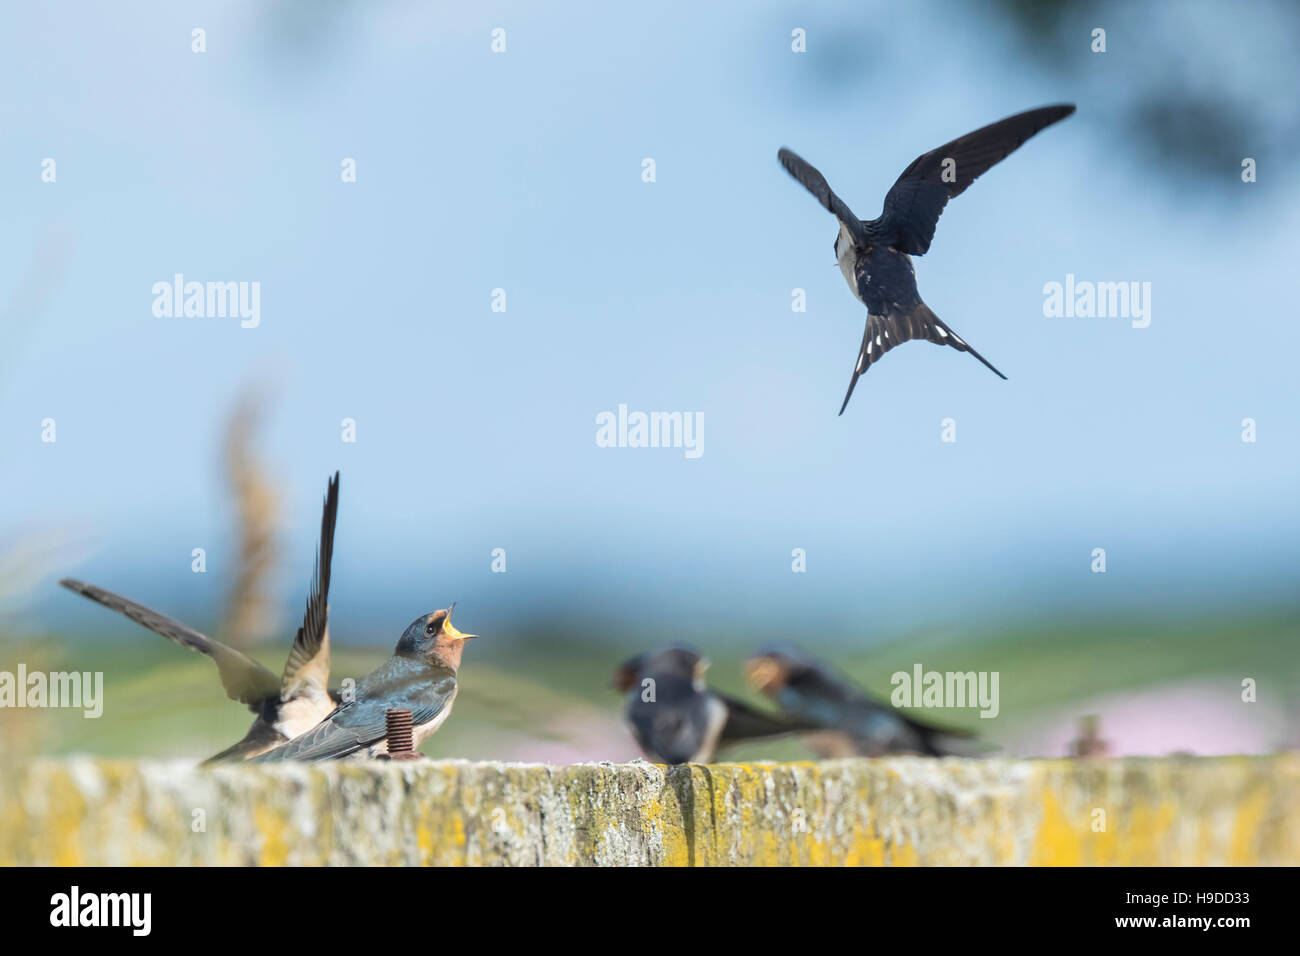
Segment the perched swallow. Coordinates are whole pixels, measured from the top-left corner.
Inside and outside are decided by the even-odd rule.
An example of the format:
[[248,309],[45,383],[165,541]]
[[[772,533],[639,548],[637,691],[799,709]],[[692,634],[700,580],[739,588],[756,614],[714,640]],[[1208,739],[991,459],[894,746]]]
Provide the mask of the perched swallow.
[[639,655],[623,663],[615,673],[614,687],[627,693],[625,720],[647,759],[669,764],[709,762],[719,746],[750,738],[787,734],[811,728],[811,724],[766,714],[707,687],[703,676],[710,663],[692,648],[677,646]]
[[257,716],[244,739],[208,759],[205,763],[246,760],[264,753],[316,726],[335,709],[339,698],[329,690],[330,646],[328,627],[328,593],[338,498],[338,472],[328,484],[323,512],[317,558],[303,623],[294,639],[282,676],[278,676],[246,655],[183,624],[117,594],[74,579],[64,579],[59,583],[175,642],[213,658],[217,668],[228,697],[247,705]]
[[406,628],[389,660],[357,682],[354,699],[341,703],[336,711],[314,728],[275,749],[254,758],[258,762],[290,760],[316,762],[357,754],[373,757],[387,752],[387,710],[398,708],[412,711],[415,749],[449,717],[458,689],[456,676],[466,640],[477,636],[460,632],[449,621],[454,606],[419,617]]
[[908,340],[923,339],[970,353],[1004,380],[1005,376],[938,318],[920,298],[910,257],[928,252],[938,220],[948,200],[961,194],[973,181],[1037,133],[1075,112],[1075,105],[1064,104],[1035,109],[998,121],[921,155],[907,167],[887,193],[881,215],[873,220],[859,220],[831,189],[819,171],[787,148],[780,149],[777,156],[783,167],[835,215],[841,227],[834,243],[835,257],[852,292],[868,309],[867,324],[852,377],[839,414],[843,414],[859,377],[886,352]]
[[762,651],[744,663],[743,672],[754,687],[774,700],[782,711],[822,728],[824,733],[807,735],[805,742],[823,757],[874,756],[900,754],[973,756],[989,749],[970,734],[927,725],[888,705],[877,702],[825,666],[792,648],[773,648]]

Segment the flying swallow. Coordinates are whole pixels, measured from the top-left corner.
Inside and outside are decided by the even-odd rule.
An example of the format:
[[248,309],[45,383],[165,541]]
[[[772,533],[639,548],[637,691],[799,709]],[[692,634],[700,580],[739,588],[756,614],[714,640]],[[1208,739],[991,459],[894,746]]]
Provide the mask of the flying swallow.
[[626,692],[625,719],[640,748],[650,760],[670,764],[709,762],[720,746],[746,739],[787,734],[811,728],[811,724],[766,714],[707,687],[703,676],[710,663],[691,647],[674,646],[660,651],[640,654],[624,662],[615,673],[614,688]]
[[387,752],[387,711],[394,708],[411,710],[415,749],[449,717],[458,690],[457,673],[466,640],[477,636],[460,632],[449,621],[454,606],[419,617],[406,628],[389,660],[357,682],[354,699],[343,703],[319,725],[296,738],[253,759],[258,762],[290,760],[316,762],[358,754],[373,757]]
[[830,187],[820,172],[786,147],[778,151],[778,161],[836,217],[841,227],[834,243],[836,259],[852,293],[868,310],[866,328],[852,377],[839,414],[843,414],[859,377],[889,350],[911,339],[923,339],[970,353],[1001,378],[1007,378],[943,322],[921,301],[910,256],[927,253],[939,218],[948,200],[961,194],[973,181],[1040,131],[1074,113],[1075,105],[1063,104],[1026,111],[967,134],[918,157],[902,173],[886,195],[881,215],[873,220],[859,220]]
[[925,724],[886,704],[875,701],[844,678],[793,648],[773,648],[764,650],[745,662],[742,668],[751,685],[774,700],[783,712],[822,728],[823,734],[810,734],[803,740],[823,757],[876,756],[899,754],[974,756],[989,749],[969,734]]
[[117,594],[74,579],[61,579],[60,584],[175,642],[213,658],[227,696],[248,706],[257,716],[244,738],[204,762],[247,760],[280,745],[317,725],[334,710],[339,698],[329,690],[330,646],[328,627],[328,593],[338,498],[338,472],[329,483],[325,499],[316,563],[303,622],[295,637],[283,673],[279,677],[252,658],[179,622]]

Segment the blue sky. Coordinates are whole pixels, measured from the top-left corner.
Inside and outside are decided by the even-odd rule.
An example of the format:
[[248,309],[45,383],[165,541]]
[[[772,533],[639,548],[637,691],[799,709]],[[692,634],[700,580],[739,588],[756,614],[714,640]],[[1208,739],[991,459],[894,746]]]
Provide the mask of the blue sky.
[[[746,14],[673,3],[622,10],[600,5],[328,5],[302,16],[235,4],[17,7],[0,39],[0,180],[6,183],[0,302],[8,302],[0,367],[0,541],[56,532],[78,543],[40,584],[30,613],[39,625],[91,619],[53,580],[70,573],[173,610],[212,611],[230,580],[231,508],[218,457],[225,416],[248,385],[266,385],[272,400],[261,449],[285,497],[281,588],[288,608],[302,601],[327,474],[343,472],[333,609],[339,631],[393,636],[416,614],[458,599],[467,622],[486,634],[542,615],[639,632],[680,614],[701,631],[734,637],[775,618],[799,619],[841,636],[873,641],[909,628],[996,624],[1040,609],[1239,608],[1291,602],[1298,547],[1294,271],[1300,222],[1293,162],[1261,163],[1259,183],[1214,189],[1135,154],[1101,90],[1125,88],[1140,38],[1112,28],[1112,49],[1075,75],[1043,71],[1002,25],[910,6],[748,4]],[[782,144],[809,158],[862,216],[876,216],[886,189],[916,154],[1022,108],[1077,101],[1079,114],[1039,135],[946,208],[931,252],[916,262],[920,291],[933,310],[1010,377],[1003,383],[968,356],[916,342],[891,353],[863,378],[844,417],[836,417],[865,320],[833,263],[834,222],[775,162]],[[1151,282],[1152,323],[1043,317],[1043,285],[1072,273],[1080,279]],[[151,286],[179,272],[191,279],[261,282],[261,322],[153,317]],[[597,448],[595,416],[618,407],[702,413],[705,451]],[[1230,65],[1245,59],[1261,28],[1224,16],[1215,40]],[[846,49],[838,28],[849,21],[866,33],[869,49]],[[208,574],[190,574],[194,546],[208,548]],[[1089,572],[1092,548],[1107,548],[1107,574]],[[808,30],[808,53],[790,52],[791,28]],[[506,548],[509,572],[492,574],[490,551]],[[207,53],[190,52],[192,27],[207,29]],[[340,419],[357,420],[357,443],[340,442]],[[940,421],[955,418],[958,442],[940,443]],[[808,573],[790,572],[794,547],[807,549]],[[506,28],[507,53],[490,52],[492,28]],[[339,181],[344,157],[357,159],[357,183]],[[42,158],[57,160],[57,182],[40,182]],[[57,443],[39,441],[44,418],[57,420]],[[1240,441],[1244,417],[1257,420],[1258,442]],[[490,311],[492,289],[507,290],[507,312]],[[807,290],[807,312],[790,311],[794,287]],[[656,182],[641,181],[643,158],[655,158]]]

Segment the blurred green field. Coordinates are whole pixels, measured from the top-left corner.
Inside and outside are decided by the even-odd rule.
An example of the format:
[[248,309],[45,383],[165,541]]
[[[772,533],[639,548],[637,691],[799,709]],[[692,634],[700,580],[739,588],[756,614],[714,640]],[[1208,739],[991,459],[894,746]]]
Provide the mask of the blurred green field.
[[[1176,625],[1147,620],[1024,626],[999,634],[953,638],[921,633],[866,650],[836,645],[811,648],[887,701],[892,673],[922,663],[926,669],[1000,672],[1000,717],[981,721],[973,709],[928,715],[934,722],[972,730],[997,743],[1045,713],[1068,713],[1085,698],[1193,678],[1236,682],[1249,675],[1294,695],[1300,681],[1296,641],[1300,616],[1286,611],[1249,617],[1187,620]],[[0,670],[13,671],[20,660],[31,669],[104,672],[105,710],[100,719],[85,719],[78,710],[0,711],[8,747],[54,755],[81,752],[114,757],[202,758],[241,737],[252,715],[224,697],[212,662],[144,631],[124,630],[111,641],[93,643],[49,637],[33,641],[0,637]],[[630,652],[624,645],[541,633],[491,645],[486,637],[468,648],[454,717],[423,748],[430,755],[449,758],[568,761],[633,758],[639,754],[620,722],[621,699],[608,685],[614,666]],[[762,703],[744,684],[738,665],[754,642],[746,647],[704,648],[713,661],[709,679],[718,688]],[[364,674],[389,655],[389,647],[360,648],[335,644],[332,683]],[[802,759],[810,754],[796,739],[747,744],[724,752],[727,759]],[[253,654],[278,674],[288,642],[260,645]]]

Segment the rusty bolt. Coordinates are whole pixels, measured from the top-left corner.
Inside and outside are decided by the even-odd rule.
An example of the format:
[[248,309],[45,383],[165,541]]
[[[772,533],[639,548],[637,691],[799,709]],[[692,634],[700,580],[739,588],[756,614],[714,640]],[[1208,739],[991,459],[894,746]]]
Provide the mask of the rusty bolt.
[[390,759],[403,760],[419,759],[422,755],[415,751],[413,745],[413,723],[412,712],[408,709],[395,708],[386,710],[386,728],[387,748]]

